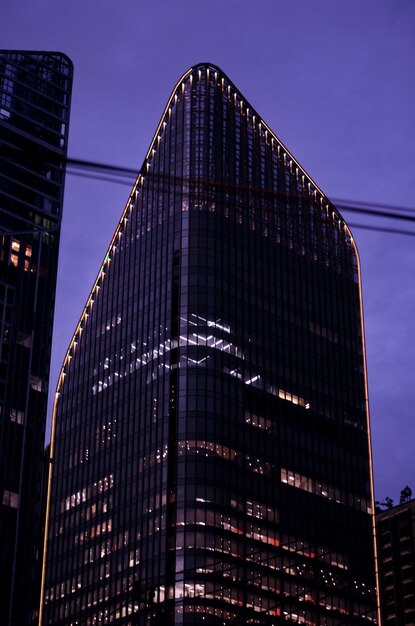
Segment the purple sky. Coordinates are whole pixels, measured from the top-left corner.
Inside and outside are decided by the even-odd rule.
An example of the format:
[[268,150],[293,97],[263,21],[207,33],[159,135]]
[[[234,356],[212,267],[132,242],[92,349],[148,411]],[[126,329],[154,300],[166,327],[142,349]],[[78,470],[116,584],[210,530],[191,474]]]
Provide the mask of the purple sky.
[[[152,2],[130,0],[13,0],[2,4],[0,38],[2,48],[58,50],[69,54],[75,66],[69,149],[69,156],[139,169],[173,85],[190,65],[207,60],[221,67],[329,197],[415,207],[415,74],[415,3],[411,0],[349,0],[341,3],[330,0],[262,0],[255,6],[246,0],[159,0]],[[413,331],[415,316],[415,238],[354,230],[362,261],[376,495],[380,499],[388,495],[396,499],[402,487],[409,483],[415,491],[415,446],[414,442],[415,366]],[[60,258],[51,380],[52,391],[67,346],[129,192],[128,187],[67,176]],[[401,228],[402,224],[384,221],[385,225]],[[345,217],[354,224],[358,219],[348,213]]]

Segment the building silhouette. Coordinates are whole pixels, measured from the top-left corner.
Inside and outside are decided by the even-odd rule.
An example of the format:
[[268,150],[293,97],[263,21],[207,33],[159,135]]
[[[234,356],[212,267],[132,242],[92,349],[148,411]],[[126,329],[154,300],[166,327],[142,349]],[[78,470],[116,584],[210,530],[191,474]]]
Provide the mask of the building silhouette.
[[187,71],[174,88],[95,281],[64,360],[55,398],[51,456],[52,469],[44,595],[44,624],[258,624],[300,623],[309,625],[372,624],[377,620],[376,608],[372,481],[359,264],[354,238],[339,213],[219,67],[201,63]]
[[0,380],[0,624],[18,626],[30,623],[38,605],[40,582],[36,591],[37,556],[39,547],[39,514],[53,315],[63,194],[72,74],[72,65],[68,58],[60,53],[0,50]]
[[380,591],[382,622],[384,626],[409,626],[415,624],[415,499],[378,513],[376,517],[377,527],[380,581],[379,587]]

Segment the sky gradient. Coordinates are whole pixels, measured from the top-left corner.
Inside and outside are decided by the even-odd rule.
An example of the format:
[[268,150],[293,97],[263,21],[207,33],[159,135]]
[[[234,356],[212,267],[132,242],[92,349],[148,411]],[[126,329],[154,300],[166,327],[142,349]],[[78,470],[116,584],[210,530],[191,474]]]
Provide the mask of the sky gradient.
[[[170,93],[181,74],[196,62],[209,61],[220,66],[330,199],[364,201],[415,208],[415,86],[413,62],[415,55],[415,3],[411,0],[350,0],[346,3],[321,0],[263,0],[255,6],[245,0],[160,0],[156,2],[93,0],[15,0],[2,7],[0,38],[2,48],[63,51],[71,57],[75,67],[68,156],[139,169]],[[406,483],[415,490],[415,381],[415,359],[413,333],[415,314],[415,238],[352,229],[361,254],[376,494],[379,500],[388,495],[396,500]],[[54,390],[64,354],[129,193],[129,187],[67,175],[58,282],[50,391]],[[344,214],[346,221],[403,228],[400,223]]]

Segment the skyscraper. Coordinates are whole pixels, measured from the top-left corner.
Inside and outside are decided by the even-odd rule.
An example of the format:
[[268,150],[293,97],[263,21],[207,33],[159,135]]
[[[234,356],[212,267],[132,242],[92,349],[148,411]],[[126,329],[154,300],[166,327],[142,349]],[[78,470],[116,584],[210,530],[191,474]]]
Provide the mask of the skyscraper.
[[68,131],[69,109],[73,69],[70,60],[60,53],[1,50],[0,56],[0,375],[0,624],[18,626],[30,623],[36,603],[33,587],[38,546],[40,497],[54,303]]
[[341,215],[220,69],[203,63],[185,73],[174,88],[98,274],[64,360],[55,398],[51,454],[52,472],[46,572],[44,582],[45,624],[261,624],[299,623],[309,625],[372,624],[376,619],[371,463],[359,268],[356,245]]

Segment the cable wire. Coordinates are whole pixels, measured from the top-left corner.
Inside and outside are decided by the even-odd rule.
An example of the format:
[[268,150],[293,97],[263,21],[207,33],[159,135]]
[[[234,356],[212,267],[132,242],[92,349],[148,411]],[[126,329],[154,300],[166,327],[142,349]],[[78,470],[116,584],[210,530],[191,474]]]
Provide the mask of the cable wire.
[[[131,185],[133,181],[137,176],[137,170],[130,168],[80,159],[68,158],[67,161],[68,168],[67,173],[70,175],[117,184]],[[409,222],[415,222],[415,208],[397,206],[388,204],[376,203],[366,201],[337,199],[333,203],[340,211],[361,214],[372,217]],[[415,236],[415,231],[410,231],[379,226],[373,226],[368,224],[350,223],[352,228],[403,236]],[[90,173],[85,173],[85,170],[89,172],[96,172],[96,174]],[[181,179],[174,179],[178,182]],[[271,193],[275,194],[274,189]]]

